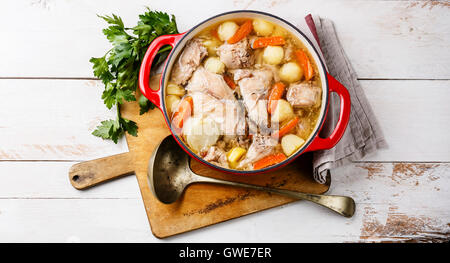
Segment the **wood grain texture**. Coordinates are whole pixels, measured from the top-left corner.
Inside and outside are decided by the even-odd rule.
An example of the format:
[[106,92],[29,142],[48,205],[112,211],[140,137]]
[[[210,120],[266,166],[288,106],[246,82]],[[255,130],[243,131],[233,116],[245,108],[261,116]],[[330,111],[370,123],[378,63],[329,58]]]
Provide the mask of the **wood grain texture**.
[[[0,42],[0,56],[5,61],[13,61],[13,63],[0,63],[0,77],[92,77],[91,65],[88,61],[91,56],[102,56],[110,45],[100,31],[106,24],[98,18],[95,14],[120,14],[127,25],[134,25],[144,6],[149,5],[153,8],[176,14],[180,31],[184,31],[215,14],[238,9],[249,9],[266,11],[282,17],[295,24],[308,13],[317,14],[333,20],[342,43],[357,73],[360,78],[401,78],[450,79],[450,67],[448,63],[450,59],[450,25],[448,21],[449,6],[443,0],[434,5],[416,1],[400,1],[324,0],[308,1],[238,0],[218,1],[212,6],[208,0],[195,1],[195,5],[203,8],[192,8],[192,3],[188,1],[180,1],[168,5],[166,0],[137,0],[124,5],[123,1],[117,0],[77,1],[24,0],[20,1],[4,1],[0,10],[0,23],[7,26],[0,28],[0,33],[10,40]],[[19,11],[22,16],[10,16]],[[9,52],[12,50],[20,50],[20,52]]]
[[375,81],[363,80],[361,84],[374,112],[378,119],[388,144],[388,149],[380,150],[376,154],[366,157],[364,161],[424,162],[422,161],[445,162],[450,161],[450,138],[445,131],[449,130],[450,118],[450,104],[448,100],[450,96],[450,81],[440,81],[436,80],[428,81],[415,81],[411,80],[401,81]]
[[359,220],[361,220],[360,234],[359,239],[364,242],[437,242],[450,241],[450,176],[450,165],[446,163],[400,163],[361,163],[337,169],[333,172],[335,183],[348,189],[342,191],[352,196],[357,196],[355,200],[359,206]]
[[0,161],[0,199],[42,199],[40,200],[52,199],[141,199],[136,177],[133,175],[121,177],[120,180],[113,180],[105,184],[98,185],[85,191],[80,191],[74,188],[68,180],[67,174],[71,167],[78,162],[56,161]]
[[69,170],[69,180],[73,187],[80,190],[85,189],[110,180],[126,175],[134,174],[134,161],[133,154],[129,152],[120,154],[74,164]]
[[[2,2],[0,12],[1,32],[8,40],[0,43],[0,150],[0,242],[434,242],[449,241],[450,207],[449,144],[447,132],[449,128],[448,82],[434,79],[450,79],[450,26],[448,12],[450,7],[447,1],[375,1],[333,0],[329,1],[257,0],[229,0],[210,5],[206,0],[198,1],[200,8],[192,9],[191,2],[181,1],[168,5],[163,0],[126,2],[117,0],[81,1],[21,0]],[[181,31],[214,14],[229,10],[242,9],[268,10],[294,23],[308,12],[332,19],[345,50],[355,68],[388,140],[390,148],[366,158],[366,162],[351,164],[333,171],[330,193],[351,195],[357,203],[356,215],[350,219],[340,217],[319,206],[305,202],[295,202],[160,241],[150,233],[135,175],[129,176],[82,191],[75,190],[67,180],[67,171],[76,162],[126,152],[128,148],[124,139],[119,145],[93,137],[90,133],[101,120],[114,117],[114,113],[107,110],[100,99],[103,85],[89,79],[70,79],[92,77],[91,65],[88,61],[91,56],[101,56],[110,46],[100,31],[106,26],[95,14],[120,14],[128,25],[134,24],[146,5],[175,14]]]
[[115,118],[116,110],[108,110],[101,99],[103,88],[100,81],[84,80],[32,80],[0,80],[0,98],[7,98],[0,103],[0,160],[86,160],[99,158],[127,151],[126,139],[121,139],[117,145],[109,140],[103,140],[90,134],[102,120]]
[[[296,202],[173,237],[164,240],[164,242],[269,242],[433,242],[448,240],[450,217],[449,205],[450,195],[450,163],[377,163],[367,162],[349,165],[332,171],[333,176],[329,194],[340,194],[351,195],[357,203],[357,209],[353,218],[349,219],[341,217],[324,208],[308,202]],[[0,242],[7,242],[54,242],[162,242],[151,234],[137,183],[134,176],[130,176],[91,188],[85,191],[76,191],[67,181],[66,173],[72,162],[60,162],[49,164],[38,162],[0,162]]]

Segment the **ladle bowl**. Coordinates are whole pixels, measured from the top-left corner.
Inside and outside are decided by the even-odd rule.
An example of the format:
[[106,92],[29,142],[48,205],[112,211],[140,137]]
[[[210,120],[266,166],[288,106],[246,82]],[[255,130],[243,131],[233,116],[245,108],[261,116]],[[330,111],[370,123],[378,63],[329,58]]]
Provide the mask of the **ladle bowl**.
[[211,183],[228,185],[237,187],[241,187],[270,192],[288,196],[293,198],[307,200],[319,204],[332,210],[346,217],[351,217],[355,211],[355,201],[350,197],[344,196],[328,195],[312,194],[273,188],[259,186],[223,180],[201,176],[193,172],[190,167],[189,162],[190,158],[178,145],[173,136],[167,136],[155,149],[149,161],[148,168],[148,177],[151,190],[155,197],[163,203],[170,204],[178,200],[187,186],[193,183]]

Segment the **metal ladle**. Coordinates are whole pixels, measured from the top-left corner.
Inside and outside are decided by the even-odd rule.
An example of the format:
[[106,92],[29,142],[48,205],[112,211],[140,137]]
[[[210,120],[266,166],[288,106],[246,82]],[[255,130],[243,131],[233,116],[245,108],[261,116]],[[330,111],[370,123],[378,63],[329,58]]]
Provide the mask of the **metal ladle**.
[[222,180],[198,175],[191,170],[189,163],[189,156],[179,146],[173,137],[170,135],[163,140],[153,153],[149,161],[148,170],[148,177],[151,190],[157,199],[163,203],[168,204],[175,202],[181,195],[186,187],[193,183],[213,183],[241,187],[270,192],[291,197],[293,198],[307,200],[318,204],[328,208],[346,217],[352,217],[355,211],[355,202],[351,197],[343,196],[324,195],[304,193],[280,189],[271,188],[241,183]]

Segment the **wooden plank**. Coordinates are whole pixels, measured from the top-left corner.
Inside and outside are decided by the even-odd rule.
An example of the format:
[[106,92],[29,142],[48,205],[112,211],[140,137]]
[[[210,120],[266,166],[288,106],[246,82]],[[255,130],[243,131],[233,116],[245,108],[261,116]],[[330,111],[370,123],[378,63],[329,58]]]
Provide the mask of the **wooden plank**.
[[[179,1],[170,5],[164,0],[155,0],[150,3],[144,0],[127,3],[120,1],[101,0],[84,2],[74,1],[6,1],[0,10],[0,24],[9,26],[0,27],[0,33],[9,39],[0,43],[0,55],[4,63],[0,63],[0,77],[92,77],[91,65],[88,61],[91,56],[101,56],[110,47],[100,30],[106,25],[95,15],[115,13],[122,16],[127,25],[133,25],[137,19],[137,15],[143,12],[145,6],[150,4],[152,8],[176,14],[180,31],[184,31],[214,14],[237,9],[251,9],[271,12],[284,18],[295,24],[309,13],[317,14],[331,19],[335,22],[339,37],[360,78],[399,78],[450,79],[450,26],[448,12],[450,7],[446,1],[427,2],[413,1],[324,1],[308,1],[300,3],[296,1],[248,0],[238,0],[220,1],[212,5],[206,0],[196,1],[197,8],[192,8],[190,1]],[[10,16],[19,12],[21,16]]]
[[118,242],[147,241],[155,240],[149,229],[142,203],[140,199],[66,199],[53,199],[49,200],[31,199],[0,199],[0,239],[4,242]]
[[[0,160],[87,160],[106,156],[127,151],[126,142],[122,141],[118,146],[111,142],[92,136],[91,132],[100,121],[114,116],[114,112],[108,111],[100,99],[102,87],[100,81],[74,80],[0,80],[0,97],[20,98],[20,103],[16,100],[5,100],[0,105]],[[397,81],[366,80],[360,81],[379,120],[390,148],[366,158],[365,161],[450,161],[450,139],[447,135],[448,125],[450,121],[450,104],[446,102],[450,95],[450,81]]]
[[128,199],[141,199],[137,181],[135,175],[125,176],[83,191],[77,190],[71,185],[68,176],[69,168],[76,162],[38,162],[40,161],[32,162],[2,161],[0,164],[0,199],[6,199],[10,198],[19,199],[53,199],[57,198],[68,199]]
[[333,171],[332,187],[331,192],[350,195],[354,197],[357,204],[356,220],[360,221],[360,231],[359,235],[360,241],[369,242],[414,241],[427,242],[450,241],[450,179],[448,175],[450,171],[450,164],[446,163],[361,163],[338,168]]
[[450,161],[450,139],[447,135],[450,121],[450,103],[447,102],[450,97],[450,81],[410,81],[360,81],[363,87],[366,95],[379,121],[390,148],[378,152],[374,155],[368,156],[363,160],[370,161],[437,161]]
[[[129,199],[106,200],[102,199],[89,200],[83,199],[54,199],[45,201],[34,199],[0,199],[0,242],[163,242],[151,234],[141,200]],[[351,230],[353,226],[345,224],[346,220],[342,218],[336,220],[335,215],[305,202],[299,202],[294,204],[265,211],[173,237],[164,240],[164,242],[262,242],[294,242],[325,242],[329,240],[339,240],[358,239],[357,234],[353,237],[342,230]],[[308,210],[312,212],[306,216],[304,212]],[[334,226],[334,234],[328,231]],[[327,224],[322,223],[328,218]],[[302,224],[297,223],[302,219]],[[355,228],[357,233],[359,228]]]
[[[343,242],[444,241],[450,239],[450,179],[447,175],[450,171],[450,164],[424,163],[360,163],[332,170],[332,184],[329,194],[340,194],[351,195],[357,203],[357,210],[354,217],[349,219],[341,217],[326,209],[308,202],[297,202],[173,237],[164,241],[168,242],[259,242],[263,240],[267,242]],[[124,195],[113,182],[103,185],[102,193],[109,192],[108,199],[95,198],[103,195],[90,195],[91,190],[81,193],[92,199],[80,199],[77,192],[64,190],[69,183],[56,178],[57,170],[53,173],[49,173],[50,166],[39,168],[39,164],[25,162],[20,165],[15,162],[4,162],[0,170],[1,180],[9,185],[11,189],[1,188],[0,209],[0,242],[121,242],[160,242],[150,232],[141,198],[122,199]],[[40,183],[36,184],[35,192],[28,186],[26,190],[18,181],[16,172],[37,170],[34,176],[41,178],[43,182],[55,182],[54,186],[48,187]],[[132,184],[122,183],[124,188]],[[66,174],[57,175],[65,178]],[[120,199],[113,199],[114,195]]]
[[98,158],[127,151],[126,139],[121,140],[117,145],[110,141],[105,141],[90,134],[102,120],[115,118],[115,110],[109,111],[104,105],[101,99],[101,93],[103,89],[99,81],[47,80],[0,80],[0,98],[9,98],[0,103],[0,160],[84,160]]

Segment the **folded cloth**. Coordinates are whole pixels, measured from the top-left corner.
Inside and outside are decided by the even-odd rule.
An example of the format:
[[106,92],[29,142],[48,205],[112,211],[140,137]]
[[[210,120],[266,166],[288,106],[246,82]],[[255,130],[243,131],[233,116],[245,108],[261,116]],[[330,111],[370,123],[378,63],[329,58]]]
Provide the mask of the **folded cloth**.
[[[386,148],[387,144],[382,133],[381,129],[354,71],[339,41],[332,21],[315,16],[308,15],[305,19],[308,26],[319,44],[329,72],[333,76],[347,88],[350,94],[351,100],[351,112],[349,122],[346,130],[343,136],[337,145],[331,149],[318,151],[314,152],[313,157],[314,179],[320,183],[325,183],[327,176],[332,168],[338,167],[353,161],[359,160],[365,156],[376,151],[377,149]],[[331,134],[338,120],[340,111],[339,102],[339,97],[335,94],[331,95],[328,113],[325,122],[321,131],[320,136],[324,138]]]

